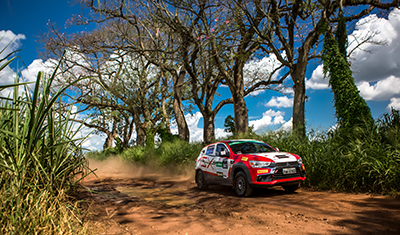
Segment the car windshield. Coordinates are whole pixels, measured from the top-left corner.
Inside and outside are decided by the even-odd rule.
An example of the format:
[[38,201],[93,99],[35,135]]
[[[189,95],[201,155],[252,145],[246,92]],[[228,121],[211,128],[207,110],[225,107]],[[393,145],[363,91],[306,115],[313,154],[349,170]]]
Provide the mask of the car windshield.
[[229,145],[232,150],[235,154],[244,154],[259,153],[272,152],[276,152],[276,150],[264,143],[258,142],[242,142],[238,141],[240,142],[235,142],[229,143]]

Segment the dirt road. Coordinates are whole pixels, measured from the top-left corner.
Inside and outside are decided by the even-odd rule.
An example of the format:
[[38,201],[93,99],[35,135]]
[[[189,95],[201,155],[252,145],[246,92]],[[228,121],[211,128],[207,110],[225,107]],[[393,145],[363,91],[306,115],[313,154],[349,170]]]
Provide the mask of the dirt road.
[[[80,197],[91,202],[89,209],[89,224],[94,234],[225,234],[400,234],[400,200],[381,196],[375,196],[363,194],[352,194],[318,191],[303,187],[293,194],[287,194],[279,187],[268,189],[256,190],[250,198],[237,198],[231,188],[219,186],[211,186],[206,190],[202,191],[197,189],[192,176],[178,176],[155,173],[145,169],[141,169],[144,173],[137,168],[133,169],[125,165],[117,167],[113,166],[111,171],[98,171],[98,178],[92,176],[84,181],[83,185],[93,192],[82,191]],[[110,165],[102,168],[110,168]]]

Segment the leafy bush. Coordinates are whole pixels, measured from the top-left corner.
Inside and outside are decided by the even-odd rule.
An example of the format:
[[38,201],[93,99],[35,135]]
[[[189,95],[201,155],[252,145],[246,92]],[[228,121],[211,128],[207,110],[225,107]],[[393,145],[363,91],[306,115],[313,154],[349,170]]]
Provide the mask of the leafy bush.
[[123,160],[127,161],[136,162],[144,164],[149,163],[153,158],[153,153],[147,148],[139,146],[134,146],[123,151],[121,155],[120,155]]
[[143,164],[151,164],[156,167],[171,165],[182,165],[194,162],[197,157],[203,146],[202,144],[196,143],[189,143],[176,138],[171,141],[163,141],[158,148],[154,148],[135,146],[126,149],[121,153],[117,155],[109,154],[109,149],[99,152],[93,152],[87,153],[87,157],[99,160],[103,160],[109,157],[113,156],[117,156],[124,161],[136,162]]
[[199,154],[203,146],[200,144],[191,144],[185,141],[179,139],[172,142],[163,142],[157,150],[158,160],[159,165],[162,166],[172,164],[176,164],[180,165],[190,163],[195,161]]
[[271,133],[260,138],[265,142],[275,147],[277,147],[282,151],[292,152],[301,156],[306,167],[307,175],[306,185],[323,189],[359,192],[392,193],[397,194],[400,190],[400,152],[395,143],[385,144],[382,135],[378,134],[376,129],[368,129],[354,128],[352,136],[358,136],[352,139],[346,136],[346,145],[341,135],[336,132],[317,134],[313,133],[309,136],[309,140],[302,140],[295,137],[289,132],[283,132]]
[[108,148],[102,151],[98,151],[88,152],[86,153],[86,157],[89,158],[101,161],[108,159],[110,157],[116,156],[120,154],[122,152],[118,149],[120,148],[113,147],[112,148]]

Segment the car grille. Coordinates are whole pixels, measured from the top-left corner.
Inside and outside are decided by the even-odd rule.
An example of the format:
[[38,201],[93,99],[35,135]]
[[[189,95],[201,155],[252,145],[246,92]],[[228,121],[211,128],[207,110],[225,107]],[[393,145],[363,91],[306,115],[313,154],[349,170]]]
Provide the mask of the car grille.
[[[276,166],[279,167],[290,167],[288,166],[293,167],[297,167],[298,165],[297,161],[292,161],[294,162],[282,162],[276,163]],[[289,166],[287,165],[288,163],[289,165]]]
[[275,179],[281,179],[297,177],[301,177],[300,169],[297,166],[296,169],[296,173],[294,174],[283,174],[282,168],[278,168],[278,172],[275,173],[274,176]]

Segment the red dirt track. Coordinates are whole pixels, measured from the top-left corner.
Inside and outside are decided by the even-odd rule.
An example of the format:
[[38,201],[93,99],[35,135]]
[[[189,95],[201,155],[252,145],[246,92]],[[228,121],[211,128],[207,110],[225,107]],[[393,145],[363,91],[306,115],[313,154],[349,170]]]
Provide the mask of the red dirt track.
[[303,187],[293,194],[287,194],[279,187],[256,190],[250,198],[238,198],[230,187],[212,186],[203,191],[197,189],[194,180],[194,172],[189,171],[187,176],[156,173],[147,169],[115,163],[104,163],[100,164],[91,162],[91,169],[98,168],[97,177],[89,176],[82,185],[93,192],[81,190],[79,197],[89,202],[88,215],[90,230],[95,234],[231,234],[400,234],[400,200],[392,198],[362,194],[353,194],[318,191]]

